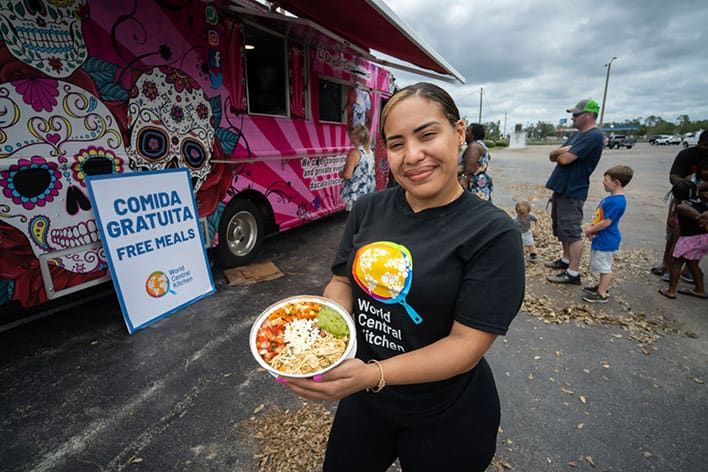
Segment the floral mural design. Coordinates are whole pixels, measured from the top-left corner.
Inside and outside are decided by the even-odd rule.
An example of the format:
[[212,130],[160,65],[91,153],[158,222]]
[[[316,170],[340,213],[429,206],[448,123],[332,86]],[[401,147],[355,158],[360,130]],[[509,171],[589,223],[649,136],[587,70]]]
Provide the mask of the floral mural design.
[[55,162],[50,162],[39,156],[34,156],[30,159],[19,159],[17,164],[10,165],[8,170],[0,171],[0,186],[3,195],[17,205],[21,205],[26,210],[33,210],[36,206],[43,207],[54,201],[62,187],[61,174]]

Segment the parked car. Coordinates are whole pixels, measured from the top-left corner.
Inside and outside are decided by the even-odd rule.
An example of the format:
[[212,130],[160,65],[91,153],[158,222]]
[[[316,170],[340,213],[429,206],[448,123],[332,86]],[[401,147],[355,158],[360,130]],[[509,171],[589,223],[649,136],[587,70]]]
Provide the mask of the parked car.
[[666,138],[670,136],[668,135],[650,135],[648,139],[649,144],[653,145],[657,145],[656,140],[662,138]]
[[698,139],[701,133],[702,133],[702,129],[697,131],[685,134],[682,141],[681,140],[681,145],[685,148],[689,147],[690,146],[694,146],[698,143]]
[[682,139],[679,135],[665,135],[657,138],[653,144],[660,145],[677,145],[681,143]]
[[610,135],[607,139],[606,147],[610,149],[618,149],[622,147],[626,147],[627,149],[631,149],[636,143],[636,138],[632,136],[618,135]]
[[656,144],[656,139],[666,136],[667,135],[650,135],[649,134],[648,139],[649,144],[654,145]]

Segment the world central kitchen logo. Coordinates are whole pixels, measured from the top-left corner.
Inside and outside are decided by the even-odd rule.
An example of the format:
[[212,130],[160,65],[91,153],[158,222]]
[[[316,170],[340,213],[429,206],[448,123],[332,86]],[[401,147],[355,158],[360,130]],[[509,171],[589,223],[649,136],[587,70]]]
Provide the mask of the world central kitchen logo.
[[169,275],[161,271],[153,271],[148,277],[145,284],[146,291],[149,296],[155,298],[160,298],[169,293],[175,295],[177,294],[173,289],[189,283],[193,281],[190,270],[187,270],[183,265],[176,268],[168,270]]
[[170,281],[167,275],[161,271],[155,271],[150,274],[147,279],[145,284],[145,288],[148,295],[154,298],[160,298],[168,293],[176,294],[170,285]]

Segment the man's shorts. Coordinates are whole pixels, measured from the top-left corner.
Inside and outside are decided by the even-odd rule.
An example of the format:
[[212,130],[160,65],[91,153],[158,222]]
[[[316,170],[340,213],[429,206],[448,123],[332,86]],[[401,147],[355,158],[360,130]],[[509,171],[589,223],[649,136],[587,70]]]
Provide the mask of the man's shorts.
[[584,200],[574,199],[564,197],[554,192],[552,196],[552,206],[551,211],[553,234],[562,242],[572,242],[582,240],[582,231],[581,227],[583,219],[583,210]]
[[612,268],[613,256],[616,251],[610,251],[592,250],[590,260],[591,272],[603,274],[612,273]]

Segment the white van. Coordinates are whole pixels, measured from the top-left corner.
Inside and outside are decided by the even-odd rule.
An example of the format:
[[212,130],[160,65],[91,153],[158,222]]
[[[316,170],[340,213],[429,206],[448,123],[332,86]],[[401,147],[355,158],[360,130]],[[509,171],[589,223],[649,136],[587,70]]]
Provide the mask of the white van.
[[699,137],[703,130],[699,130],[697,131],[685,134],[682,140],[681,145],[685,148],[689,147],[690,146],[695,146],[698,142]]

